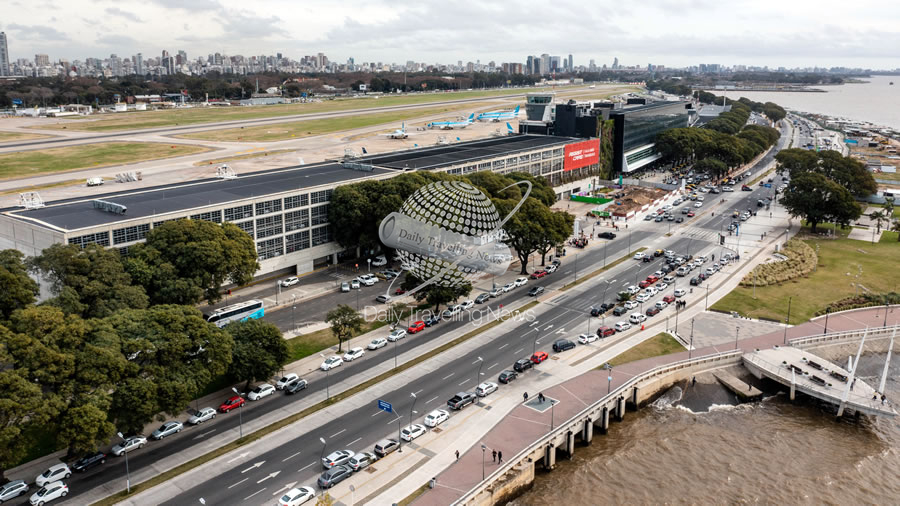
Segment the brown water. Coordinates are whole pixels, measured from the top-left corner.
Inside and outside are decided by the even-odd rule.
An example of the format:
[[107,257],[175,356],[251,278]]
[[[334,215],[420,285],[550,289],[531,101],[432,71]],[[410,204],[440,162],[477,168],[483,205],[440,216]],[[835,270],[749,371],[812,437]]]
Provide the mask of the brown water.
[[[679,387],[667,392],[655,405],[627,415],[624,422],[611,424],[609,435],[596,435],[590,447],[577,447],[573,461],[561,459],[553,473],[539,472],[533,489],[511,504],[519,505],[694,504],[760,503],[765,504],[900,504],[900,420],[885,418],[835,421],[832,412],[813,401],[790,403],[785,394],[771,395],[761,402],[733,406],[726,404],[729,396],[717,386],[697,384],[682,395]],[[860,378],[877,387],[884,358],[875,354],[861,359]],[[900,364],[892,366],[886,389],[888,398],[900,402],[900,385],[897,380]]]

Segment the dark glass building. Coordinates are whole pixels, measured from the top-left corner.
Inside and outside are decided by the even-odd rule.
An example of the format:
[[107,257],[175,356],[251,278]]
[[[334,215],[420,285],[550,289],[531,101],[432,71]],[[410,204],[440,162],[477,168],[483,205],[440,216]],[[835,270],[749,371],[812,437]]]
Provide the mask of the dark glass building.
[[615,172],[627,173],[633,172],[654,162],[661,158],[655,147],[655,138],[661,132],[668,129],[687,127],[690,103],[680,102],[657,102],[645,105],[609,110],[609,119],[614,120],[614,135],[613,166]]

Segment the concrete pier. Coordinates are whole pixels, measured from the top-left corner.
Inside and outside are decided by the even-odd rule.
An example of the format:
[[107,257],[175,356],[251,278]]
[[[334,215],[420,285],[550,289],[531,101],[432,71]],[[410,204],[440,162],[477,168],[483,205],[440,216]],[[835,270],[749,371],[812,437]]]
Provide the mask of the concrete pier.
[[589,445],[592,441],[594,424],[590,418],[585,420],[582,431],[581,437],[582,441],[585,445]]
[[714,375],[720,383],[733,392],[740,400],[745,401],[757,400],[762,397],[763,392],[749,384],[727,372],[723,371],[717,371]]

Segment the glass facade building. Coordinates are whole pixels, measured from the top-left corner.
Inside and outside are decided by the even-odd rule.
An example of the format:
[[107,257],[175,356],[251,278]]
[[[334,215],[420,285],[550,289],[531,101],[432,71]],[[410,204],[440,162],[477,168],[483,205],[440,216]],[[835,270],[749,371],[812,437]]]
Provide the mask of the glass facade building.
[[685,102],[659,102],[650,104],[610,111],[609,117],[614,120],[614,167],[617,172],[632,172],[661,158],[655,148],[655,138],[660,132],[673,128],[688,127],[689,104]]

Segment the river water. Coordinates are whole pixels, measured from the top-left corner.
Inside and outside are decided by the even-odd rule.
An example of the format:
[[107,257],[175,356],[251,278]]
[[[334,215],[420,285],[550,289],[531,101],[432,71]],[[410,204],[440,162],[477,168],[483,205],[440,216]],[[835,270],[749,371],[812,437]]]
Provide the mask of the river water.
[[[732,396],[717,385],[698,383],[694,386],[674,387],[653,404],[636,413],[628,413],[624,422],[611,424],[608,436],[596,433],[591,447],[576,447],[574,460],[560,459],[554,472],[539,472],[533,489],[511,504],[532,505],[732,504],[737,503],[788,504],[900,504],[900,420],[883,418],[836,421],[832,412],[810,399],[791,403],[785,394],[771,389],[760,402],[735,405]],[[868,354],[861,359],[860,378],[877,388],[885,356]],[[893,360],[886,389],[888,398],[900,402],[899,364]],[[766,387],[777,389],[777,385],[766,383]]]
[[728,92],[727,97],[736,99],[743,95],[752,100],[762,102],[770,101],[792,110],[845,118],[857,121],[864,121],[891,128],[900,131],[900,76],[872,76],[864,83],[829,86],[815,86],[827,93],[789,92]]

